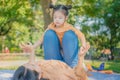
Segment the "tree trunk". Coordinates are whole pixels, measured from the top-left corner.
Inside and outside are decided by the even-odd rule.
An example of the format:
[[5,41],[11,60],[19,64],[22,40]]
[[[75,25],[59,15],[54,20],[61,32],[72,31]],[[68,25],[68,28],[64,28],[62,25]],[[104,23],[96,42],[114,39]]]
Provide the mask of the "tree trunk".
[[49,7],[50,4],[55,4],[57,0],[40,0],[40,4],[41,4],[44,18],[44,31],[46,29],[48,25],[52,22],[52,11]]
[[114,48],[114,46],[113,37],[111,33],[110,45],[111,56],[111,60],[115,59],[114,58],[113,52]]
[[114,53],[113,55],[114,46],[112,46],[110,47],[111,55],[111,60],[114,60]]

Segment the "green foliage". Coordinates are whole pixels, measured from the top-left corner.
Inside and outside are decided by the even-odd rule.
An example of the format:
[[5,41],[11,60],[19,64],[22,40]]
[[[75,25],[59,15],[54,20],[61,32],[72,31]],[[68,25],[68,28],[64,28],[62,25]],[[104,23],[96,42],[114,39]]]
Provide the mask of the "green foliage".
[[[120,39],[120,10],[119,12],[120,8],[120,1],[118,0],[73,0],[69,1],[66,2],[70,2],[67,4],[71,4],[73,7],[73,8],[70,12],[70,18],[69,22],[73,24],[77,21],[75,18],[75,16],[80,17],[82,19],[83,19],[79,24],[80,27],[82,27],[81,30],[85,35],[87,39],[94,48],[98,49],[97,53],[99,53],[99,49],[100,50],[107,48],[111,48],[113,45],[113,47],[117,47],[120,45],[117,43],[120,43],[119,39]],[[89,21],[93,21],[95,22],[91,25],[85,23],[89,22],[91,22]],[[106,30],[103,29],[106,27]]]
[[120,10],[119,12],[120,8],[120,1],[118,0],[113,0],[111,4],[107,9],[106,7],[105,16],[104,14],[105,23],[107,26],[108,28],[109,26],[111,37],[110,41],[111,45],[111,46],[115,46],[119,43],[120,35],[119,37],[120,33]]
[[[23,41],[23,42],[27,42],[29,41],[33,43],[35,41],[40,37],[43,32],[43,21],[40,19],[43,19],[43,16],[41,16],[42,14],[41,10],[41,6],[39,4],[39,0],[32,0],[34,1],[30,0],[31,1],[27,0],[20,0],[22,1],[16,0],[1,0],[0,3],[0,44],[1,44],[0,48],[0,52],[1,52],[3,48],[7,46],[10,50],[10,52],[19,52],[21,51],[18,45],[19,45],[19,43]],[[34,36],[35,35],[37,36]]]
[[0,14],[1,12],[0,17],[0,35],[4,35],[8,33],[13,27],[12,24],[13,26],[14,22],[18,23],[19,24],[23,24],[28,25],[26,26],[32,25],[32,19],[31,15],[32,17],[32,12],[31,11],[29,2],[24,0],[18,1],[20,0],[1,0],[0,3]]
[[[73,5],[72,6],[73,8],[71,9],[69,13],[70,13],[68,21],[70,24],[75,25],[77,22],[80,29],[85,35],[88,42],[89,41],[92,47],[96,49],[95,55],[98,53],[99,56],[100,50],[107,48],[109,48],[112,46],[116,47],[120,47],[120,23],[120,1],[118,0],[57,0],[57,4]],[[40,37],[44,30],[43,25],[44,27],[44,23],[42,11],[41,7],[40,2],[39,0],[1,0],[0,3],[0,36],[1,34],[0,41],[0,49],[1,51],[3,47],[7,46],[10,48],[11,52],[19,52],[21,51],[19,48],[18,44],[23,41],[23,42],[27,42],[29,41],[33,43],[40,38]],[[37,48],[37,52],[39,53],[42,51],[38,49]],[[92,22],[90,25],[89,22]],[[81,19],[76,19],[79,18]],[[105,27],[105,31],[104,29]]]

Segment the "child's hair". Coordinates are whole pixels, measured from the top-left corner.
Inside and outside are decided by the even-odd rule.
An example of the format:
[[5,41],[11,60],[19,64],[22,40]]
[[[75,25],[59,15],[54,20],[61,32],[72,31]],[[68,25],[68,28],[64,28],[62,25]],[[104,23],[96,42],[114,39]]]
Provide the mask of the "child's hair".
[[70,5],[67,6],[63,5],[59,4],[61,5],[55,5],[55,6],[51,4],[50,5],[50,6],[48,7],[53,8],[54,12],[58,10],[64,11],[63,12],[65,16],[68,16],[69,12],[67,11],[73,7]]
[[13,79],[11,80],[39,80],[38,77],[39,79],[39,74],[35,71],[33,71],[24,67],[25,66],[20,66],[15,72],[13,76]]

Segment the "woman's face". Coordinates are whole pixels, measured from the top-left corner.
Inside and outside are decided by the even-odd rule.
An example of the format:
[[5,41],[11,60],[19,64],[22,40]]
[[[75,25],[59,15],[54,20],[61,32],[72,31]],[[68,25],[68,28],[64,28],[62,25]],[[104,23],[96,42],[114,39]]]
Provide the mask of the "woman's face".
[[55,11],[53,16],[53,20],[54,24],[58,27],[62,26],[66,20],[66,17],[63,12],[58,10],[59,11]]

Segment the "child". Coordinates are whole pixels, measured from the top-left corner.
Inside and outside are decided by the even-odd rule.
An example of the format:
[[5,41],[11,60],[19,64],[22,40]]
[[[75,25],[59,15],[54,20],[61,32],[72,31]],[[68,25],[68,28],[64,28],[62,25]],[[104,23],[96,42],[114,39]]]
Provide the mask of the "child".
[[39,40],[32,46],[25,44],[27,45],[23,47],[23,49],[25,52],[29,52],[30,49],[33,48],[35,49],[36,48],[42,44],[43,44],[44,52],[44,59],[47,60],[53,59],[54,60],[59,60],[64,62],[69,65],[69,66],[73,68],[74,67],[77,65],[78,61],[78,55],[79,51],[78,46],[78,39],[80,39],[82,44],[82,50],[84,51],[86,48],[86,41],[83,33],[75,28],[73,26],[66,22],[68,18],[69,9],[71,9],[71,6],[59,5],[55,5],[57,6],[50,5],[50,8],[54,9],[53,10],[53,21],[48,27],[44,33],[41,39],[42,40]]

